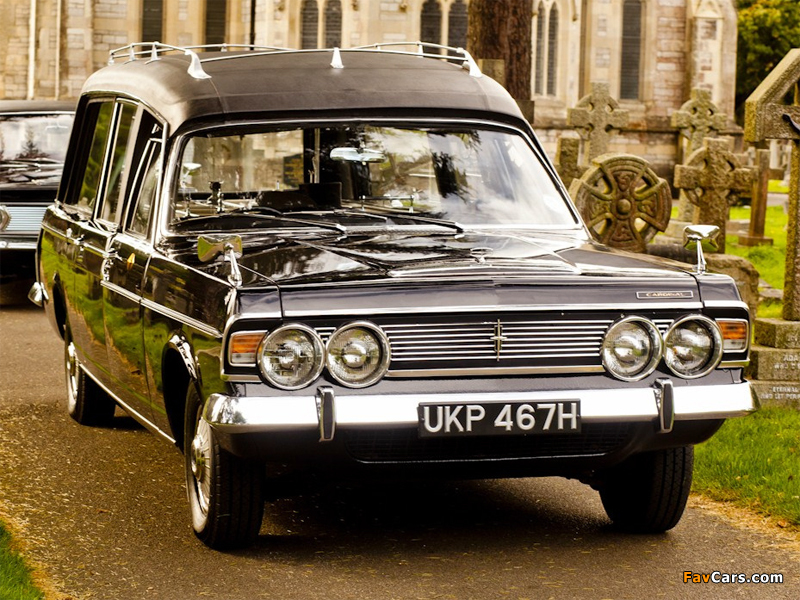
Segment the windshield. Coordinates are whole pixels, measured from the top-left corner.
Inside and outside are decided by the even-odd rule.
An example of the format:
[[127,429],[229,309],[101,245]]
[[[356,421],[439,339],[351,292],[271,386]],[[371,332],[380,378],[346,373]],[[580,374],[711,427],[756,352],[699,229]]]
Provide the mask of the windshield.
[[33,172],[40,171],[49,176],[57,176],[60,172],[66,152],[73,120],[73,114],[51,114],[49,115],[0,115],[0,181],[24,181],[33,176]]
[[172,225],[192,229],[192,221],[208,229],[210,217],[221,213],[257,211],[267,214],[319,219],[326,212],[375,214],[386,220],[422,223],[448,221],[471,227],[496,226],[550,228],[575,228],[576,219],[532,148],[521,135],[504,130],[457,127],[339,126],[241,133],[219,132],[189,138],[182,151],[180,178],[172,212]]

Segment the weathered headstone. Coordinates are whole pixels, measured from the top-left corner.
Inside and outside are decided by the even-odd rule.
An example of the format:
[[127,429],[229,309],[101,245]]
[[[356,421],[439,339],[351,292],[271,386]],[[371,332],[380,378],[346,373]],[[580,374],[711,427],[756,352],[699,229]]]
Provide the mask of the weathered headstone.
[[[691,91],[691,98],[682,105],[681,109],[672,114],[671,121],[672,126],[679,129],[681,136],[687,140],[684,150],[680,155],[682,162],[695,151],[702,148],[705,137],[717,137],[725,127],[728,116],[720,112],[717,106],[713,103],[710,90],[696,88]],[[694,206],[682,193],[678,206],[677,221],[683,224],[691,222],[694,214]]]
[[[800,148],[800,48],[792,49],[751,95],[745,103],[745,141],[756,143],[771,139],[787,140],[791,145],[785,281],[783,299],[783,319],[772,320],[758,319],[755,324],[755,344],[751,350],[750,375],[758,379],[754,384],[762,402],[783,404],[800,408],[800,310],[800,295],[798,270],[800,266]],[[789,92],[793,92],[793,103],[788,106],[785,102]]]
[[712,100],[710,90],[697,88],[692,90],[690,100],[684,103],[680,109],[671,115],[671,125],[680,130],[680,134],[687,139],[687,155],[702,147],[705,137],[717,137],[727,124],[727,115],[721,113]]
[[684,164],[675,166],[674,187],[683,190],[689,201],[696,206],[694,222],[718,226],[721,233],[719,237],[719,252],[725,253],[725,232],[730,206],[737,200],[738,194],[749,190],[753,179],[752,169],[741,167],[738,157],[732,153],[730,140],[719,138],[705,138],[703,147],[693,152]]
[[568,190],[573,180],[581,177],[586,170],[586,167],[579,165],[580,149],[580,140],[576,138],[568,138],[562,137],[557,141],[556,160],[555,167],[565,186]]
[[739,235],[739,243],[745,246],[772,245],[773,240],[764,236],[769,182],[770,178],[775,175],[776,171],[770,168],[770,151],[765,149],[756,150],[755,163],[755,173],[751,196],[751,211],[748,235]]
[[[792,146],[789,186],[789,199],[783,317],[790,321],[800,321],[800,296],[798,271],[800,267],[800,235],[798,231],[800,224],[800,125],[792,126],[800,123],[800,48],[792,49],[751,95],[745,103],[745,139],[750,142],[759,142],[769,139],[779,139],[788,140]],[[792,106],[785,104],[785,98],[793,89],[794,95]]]
[[568,110],[567,119],[569,125],[577,130],[587,141],[585,156],[587,162],[608,151],[609,142],[614,132],[628,125],[629,112],[620,108],[618,103],[610,94],[609,84],[593,82],[591,86],[591,93],[580,99],[576,107]]
[[573,180],[570,193],[590,230],[598,240],[612,247],[644,253],[647,244],[658,232],[666,229],[670,217],[671,201],[671,192],[667,181],[658,177],[646,161],[636,156],[614,153],[608,153],[595,158],[592,165],[581,178]]

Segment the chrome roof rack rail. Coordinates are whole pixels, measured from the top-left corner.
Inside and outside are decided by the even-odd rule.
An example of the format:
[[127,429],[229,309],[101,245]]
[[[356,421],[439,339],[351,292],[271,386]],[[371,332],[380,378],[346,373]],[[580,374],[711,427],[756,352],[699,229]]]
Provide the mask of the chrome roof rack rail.
[[[252,57],[270,54],[319,52],[332,52],[331,68],[340,69],[345,67],[341,56],[346,53],[365,52],[381,52],[410,55],[461,63],[462,68],[467,69],[471,77],[482,78],[482,73],[475,60],[465,49],[425,42],[387,42],[350,48],[310,49],[299,50],[287,48],[244,44],[219,44],[181,47],[155,42],[138,42],[109,51],[109,65],[114,64],[117,59],[123,59],[128,62],[140,59],[145,59],[150,62],[159,60],[161,55],[170,52],[180,52],[190,57],[190,65],[187,70],[188,74],[197,79],[206,79],[211,77],[203,70],[202,63],[216,61],[234,59],[240,57]],[[246,51],[248,54],[232,54],[228,56],[217,56],[200,60],[198,53],[204,51],[226,52],[231,51]],[[414,51],[399,49],[408,46],[415,47]]]

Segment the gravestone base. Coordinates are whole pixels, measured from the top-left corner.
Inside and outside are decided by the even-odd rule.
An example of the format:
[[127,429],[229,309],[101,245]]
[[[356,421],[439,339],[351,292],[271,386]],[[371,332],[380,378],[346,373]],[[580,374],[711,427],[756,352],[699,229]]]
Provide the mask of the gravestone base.
[[763,406],[784,406],[800,410],[800,322],[777,319],[756,319],[754,335],[755,344],[751,349],[750,364],[745,371],[746,376],[750,378],[760,402]]
[[773,245],[773,239],[768,237],[760,236],[741,235],[738,237],[739,245],[750,247],[762,245]]
[[758,399],[759,405],[763,407],[772,406],[790,408],[796,410],[800,410],[800,384],[790,382],[770,381],[759,381],[753,380],[751,385]]

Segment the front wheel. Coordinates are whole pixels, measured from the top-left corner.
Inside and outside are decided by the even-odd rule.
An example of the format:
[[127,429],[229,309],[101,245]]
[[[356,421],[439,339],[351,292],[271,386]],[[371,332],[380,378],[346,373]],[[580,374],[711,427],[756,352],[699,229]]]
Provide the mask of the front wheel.
[[66,327],[64,360],[67,389],[67,406],[69,415],[78,423],[89,426],[109,426],[113,419],[116,405],[113,399],[90,377],[86,374],[78,358],[76,348],[69,329]]
[[202,404],[200,396],[194,384],[190,384],[187,396],[184,443],[185,469],[188,494],[194,531],[198,538],[209,547],[216,549],[226,549],[250,545],[258,535],[262,522],[264,506],[264,466],[257,462],[244,460],[229,453],[218,445],[211,427],[201,416]]
[[693,446],[687,446],[644,453],[632,456],[609,472],[599,488],[602,503],[610,519],[621,529],[637,533],[658,533],[666,531],[677,525],[684,511],[692,483],[693,461]]

